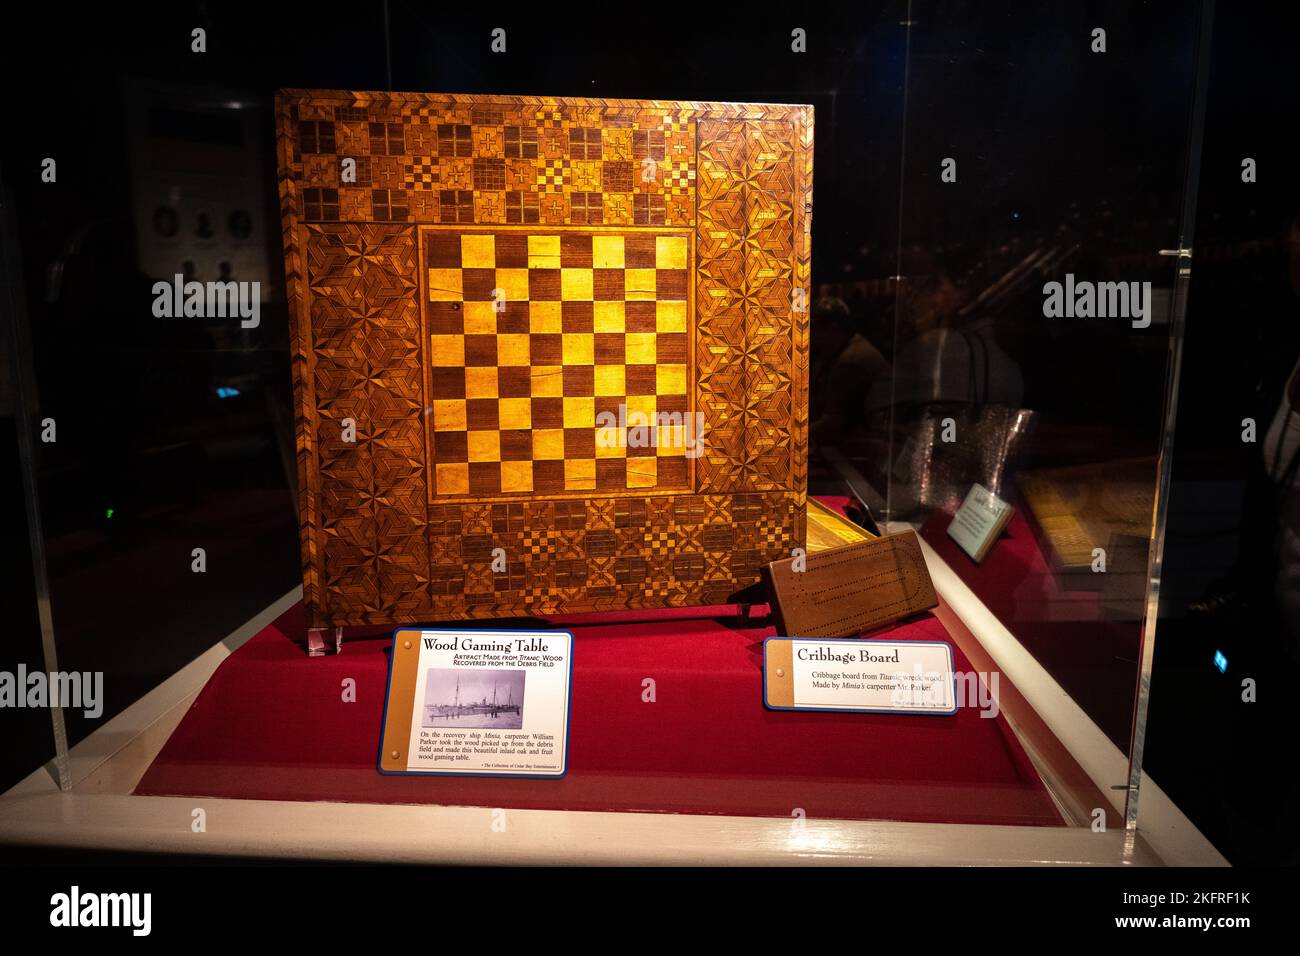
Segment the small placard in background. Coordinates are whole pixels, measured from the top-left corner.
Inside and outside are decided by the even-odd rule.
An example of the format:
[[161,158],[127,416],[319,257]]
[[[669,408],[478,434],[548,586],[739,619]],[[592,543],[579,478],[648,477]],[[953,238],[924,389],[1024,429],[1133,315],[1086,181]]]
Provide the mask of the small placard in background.
[[1013,507],[977,483],[973,485],[949,526],[948,535],[976,562],[982,561],[1008,523],[1013,513]]
[[951,715],[956,711],[955,678],[951,646],[944,642],[837,640],[812,640],[772,638],[764,643],[764,672],[765,706],[775,710],[809,710]]
[[395,631],[379,765],[380,772],[498,776],[561,777],[566,773],[572,667],[572,636],[569,632],[400,629]]

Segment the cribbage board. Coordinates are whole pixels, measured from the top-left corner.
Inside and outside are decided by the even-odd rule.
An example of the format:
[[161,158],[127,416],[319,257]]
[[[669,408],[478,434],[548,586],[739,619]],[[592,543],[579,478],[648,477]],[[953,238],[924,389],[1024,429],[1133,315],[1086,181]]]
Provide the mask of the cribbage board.
[[286,90],[277,97],[280,188],[292,333],[305,600],[311,627],[726,603],[758,581],[761,567],[804,544],[807,440],[807,352],[813,109],[802,106]]

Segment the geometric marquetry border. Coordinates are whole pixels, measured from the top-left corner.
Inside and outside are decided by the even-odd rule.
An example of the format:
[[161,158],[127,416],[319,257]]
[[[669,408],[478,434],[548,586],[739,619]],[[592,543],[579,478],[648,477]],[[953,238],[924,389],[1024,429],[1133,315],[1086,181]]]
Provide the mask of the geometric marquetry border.
[[[285,90],[277,98],[278,153],[293,354],[305,599],[311,625],[379,623],[725,602],[756,579],[763,562],[783,557],[804,540],[807,466],[807,313],[790,309],[793,289],[809,290],[813,127],[811,106]],[[551,226],[590,225],[594,216],[629,217],[609,225],[685,227],[694,231],[694,394],[707,417],[710,450],[695,462],[694,494],[446,504],[428,499],[421,417],[423,403],[416,230],[420,222],[504,226],[515,207],[552,217]],[[628,188],[619,164],[648,150],[656,150],[671,174],[622,194],[591,192],[598,173],[602,191]],[[483,544],[500,542],[512,555],[507,575],[487,574]],[[343,154],[357,157],[365,182],[347,186],[338,178]],[[336,432],[340,417],[356,418],[359,441],[342,448]],[[546,205],[528,198],[542,189]]]

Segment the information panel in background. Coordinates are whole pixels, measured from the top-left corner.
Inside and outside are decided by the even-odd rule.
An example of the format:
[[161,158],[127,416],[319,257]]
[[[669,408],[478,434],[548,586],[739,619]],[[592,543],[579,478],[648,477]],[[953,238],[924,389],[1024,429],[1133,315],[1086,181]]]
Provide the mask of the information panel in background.
[[971,488],[948,528],[948,535],[976,562],[982,561],[1007,525],[1014,510],[1012,506],[976,482]]
[[400,629],[394,637],[379,766],[382,772],[466,775],[560,777],[566,772],[572,665],[572,634],[558,631],[508,631]]

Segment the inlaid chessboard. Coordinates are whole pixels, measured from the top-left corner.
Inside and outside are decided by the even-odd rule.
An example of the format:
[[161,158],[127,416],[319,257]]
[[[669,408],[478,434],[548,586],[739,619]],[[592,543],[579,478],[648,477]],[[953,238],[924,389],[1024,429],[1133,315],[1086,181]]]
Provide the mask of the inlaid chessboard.
[[289,90],[277,97],[280,186],[293,340],[305,597],[312,626],[424,621],[727,602],[758,581],[759,568],[805,544],[807,356],[813,109],[804,106],[301,91]]
[[[426,307],[429,349],[433,476],[434,496],[487,496],[505,493],[614,492],[656,488],[689,489],[688,428],[688,235],[657,232],[549,234],[528,227],[517,231],[421,230],[429,292]],[[633,424],[599,429],[604,415]],[[664,412],[667,426],[648,432]],[[494,302],[493,289],[501,289],[504,299]]]

